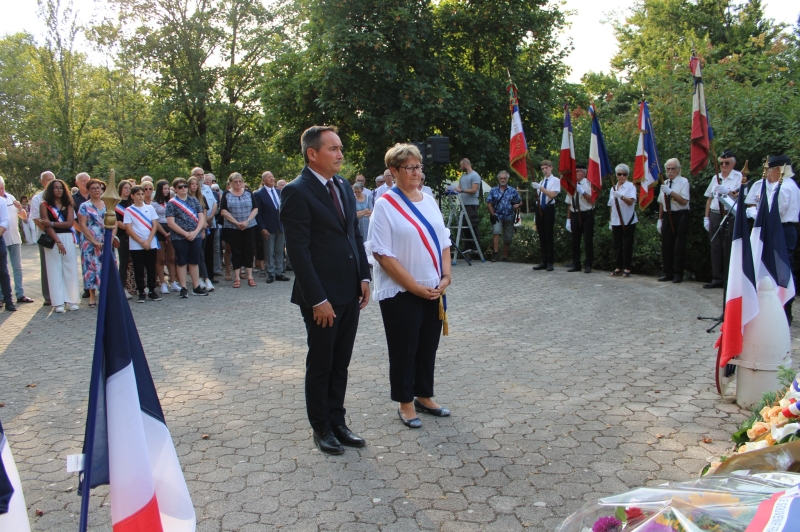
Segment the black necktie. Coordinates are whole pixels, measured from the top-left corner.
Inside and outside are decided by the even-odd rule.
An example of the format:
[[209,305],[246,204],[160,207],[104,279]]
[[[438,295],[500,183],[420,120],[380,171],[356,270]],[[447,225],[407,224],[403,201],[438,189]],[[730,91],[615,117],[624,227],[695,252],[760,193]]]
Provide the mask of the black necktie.
[[328,180],[326,185],[333,201],[336,213],[338,216],[340,222],[344,227],[345,222],[341,205],[337,194],[334,188],[332,180]]

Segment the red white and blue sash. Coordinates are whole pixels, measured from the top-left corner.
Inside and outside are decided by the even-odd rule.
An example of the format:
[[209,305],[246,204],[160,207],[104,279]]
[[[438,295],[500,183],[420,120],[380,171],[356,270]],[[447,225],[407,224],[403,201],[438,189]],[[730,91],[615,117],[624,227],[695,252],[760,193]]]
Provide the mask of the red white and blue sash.
[[196,222],[199,222],[199,218],[194,211],[188,204],[181,200],[177,197],[172,197],[169,202],[175,205]]
[[[62,222],[62,223],[66,221],[59,210],[45,203],[45,204],[52,215],[56,218],[58,222]],[[77,236],[74,228],[71,226],[70,230],[72,234],[74,242],[77,243]]]
[[125,212],[125,208],[123,207],[118,203],[115,207],[115,213],[121,217],[124,217]]
[[[133,205],[132,205],[126,209],[131,215],[131,217],[145,227],[148,233],[152,232],[153,226],[152,221],[142,212]],[[157,239],[154,239],[155,245],[154,249],[159,249],[159,245]]]
[[[382,195],[381,198],[385,198],[417,231],[426,249],[431,257],[434,268],[441,280],[443,274],[442,265],[442,249],[436,233],[432,225],[422,214],[417,208],[405,195],[400,189],[395,186],[389,192]],[[443,333],[446,337],[449,334],[446,314],[447,308],[447,300],[446,296],[443,292],[440,298],[440,317],[443,321]],[[413,217],[402,208],[393,194],[399,198],[413,215]],[[427,231],[422,231],[424,227]]]

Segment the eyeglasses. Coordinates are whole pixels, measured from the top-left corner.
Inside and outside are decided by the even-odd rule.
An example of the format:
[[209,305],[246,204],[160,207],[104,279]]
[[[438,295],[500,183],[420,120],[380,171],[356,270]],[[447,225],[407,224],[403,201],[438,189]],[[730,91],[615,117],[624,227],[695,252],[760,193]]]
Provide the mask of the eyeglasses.
[[628,176],[628,173],[618,173],[620,172],[616,173],[617,176]]
[[186,184],[180,184],[175,187],[177,189],[183,189],[188,188],[188,185]]
[[143,187],[143,190],[147,191],[149,191],[147,190],[151,191],[154,189],[151,187]]
[[722,165],[724,166],[733,164],[733,162],[731,161],[719,161],[720,165]]
[[420,164],[418,165],[413,165],[399,166],[396,168],[401,168],[405,170],[408,173],[412,173],[415,171],[419,171],[423,170],[424,166],[424,165]]

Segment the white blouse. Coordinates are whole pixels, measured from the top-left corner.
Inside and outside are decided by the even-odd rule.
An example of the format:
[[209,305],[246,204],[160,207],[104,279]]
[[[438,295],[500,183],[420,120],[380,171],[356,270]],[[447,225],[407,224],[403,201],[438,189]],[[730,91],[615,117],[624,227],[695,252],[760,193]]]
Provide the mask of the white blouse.
[[[386,197],[391,197],[400,208],[415,222],[429,243],[438,265],[439,259],[436,247],[426,228],[413,213],[401,198],[393,192],[387,190],[375,203],[370,222],[367,240],[364,244],[367,252],[369,262],[373,265],[373,299],[377,301],[390,298],[405,290],[386,273],[374,257],[373,253],[397,259],[418,283],[428,288],[435,288],[440,282],[439,267],[435,267],[432,258],[417,229]],[[445,225],[437,203],[433,197],[422,193],[422,200],[412,203],[430,224],[435,232],[442,251],[451,246],[450,232]]]
[[[622,186],[615,185],[614,189],[620,191],[625,198],[630,198],[635,201],[629,206],[623,200],[618,200],[620,211],[626,225],[639,222],[635,212],[635,208],[637,197],[637,189],[635,185],[627,180]],[[610,192],[608,204],[611,208],[611,222],[613,226],[617,226],[622,225],[616,208],[614,195]]]

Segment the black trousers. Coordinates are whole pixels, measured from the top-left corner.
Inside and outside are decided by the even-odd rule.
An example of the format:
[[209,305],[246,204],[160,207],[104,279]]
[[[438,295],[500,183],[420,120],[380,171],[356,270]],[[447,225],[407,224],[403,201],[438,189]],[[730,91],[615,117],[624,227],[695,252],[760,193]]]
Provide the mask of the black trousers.
[[573,268],[581,268],[581,240],[583,240],[584,246],[585,260],[584,265],[588,267],[592,267],[594,258],[593,245],[594,223],[594,209],[581,212],[572,211],[571,218],[572,260]]
[[412,402],[415,397],[429,398],[434,396],[434,382],[435,360],[442,329],[442,322],[439,318],[439,300],[426,300],[407,292],[401,292],[393,297],[379,302],[388,346],[391,396],[392,401],[405,403]]
[[[689,210],[679,210],[681,211],[664,212],[663,216],[661,233],[662,237],[662,253],[663,271],[666,276],[683,276],[684,272],[685,262],[686,243],[689,226]],[[672,222],[670,224],[670,215]]]
[[[794,274],[794,256],[797,245],[798,235],[796,225],[793,223],[783,223],[782,226],[788,254],[790,269],[796,289],[797,287],[797,278]],[[792,309],[793,302],[795,298],[792,298],[785,303],[784,308],[790,326],[793,320]]]
[[219,230],[215,228],[210,230],[210,232],[203,241],[204,245],[204,261],[206,268],[207,276],[210,281],[214,282],[214,245],[215,233]]
[[[475,236],[477,240],[474,245],[474,249],[476,253],[479,248],[480,244],[479,223],[480,222],[479,215],[479,205],[463,205],[466,211],[473,229]],[[467,233],[466,235],[466,239],[471,240],[471,235]],[[464,233],[462,231],[462,236]]]
[[255,226],[242,230],[230,228],[225,228],[226,241],[231,245],[231,263],[234,271],[240,269],[241,267],[252,268],[254,259],[255,249],[255,233],[258,226]]
[[306,326],[309,348],[306,361],[305,392],[308,419],[313,429],[317,431],[325,430],[332,426],[345,425],[345,417],[344,399],[346,391],[349,365],[357,330],[360,310],[357,296],[350,303],[333,307],[336,317],[332,326],[323,328],[315,323],[313,316],[313,308],[301,306],[301,312]]
[[612,226],[613,239],[616,261],[616,269],[631,270],[633,247],[636,223],[625,226],[624,231],[621,225]]
[[45,248],[41,245],[37,244],[39,252],[40,264],[40,268],[41,286],[43,297],[46,302],[50,301],[49,285],[48,280],[46,266]]
[[730,258],[730,253],[732,245],[733,227],[733,218],[729,216],[723,228],[717,232],[723,218],[720,213],[709,212],[710,225],[709,238],[713,238],[716,233],[716,238],[710,241],[710,247],[712,267],[712,280],[726,282]]
[[131,238],[125,233],[120,233],[118,230],[118,235],[120,246],[118,250],[119,260],[119,272],[122,285],[124,289],[126,289],[128,274],[128,264],[130,260],[129,239]]
[[546,264],[554,264],[554,236],[555,214],[555,205],[546,206],[541,212],[536,208],[536,224],[540,242],[541,252],[541,263]]
[[157,249],[141,250],[130,250],[130,257],[133,263],[134,275],[137,290],[140,294],[144,292],[145,286],[145,269],[147,273],[147,287],[152,294],[156,286],[156,269]]

